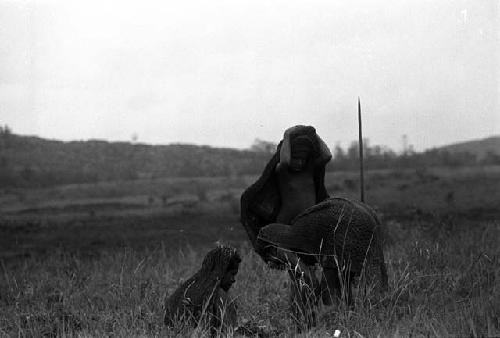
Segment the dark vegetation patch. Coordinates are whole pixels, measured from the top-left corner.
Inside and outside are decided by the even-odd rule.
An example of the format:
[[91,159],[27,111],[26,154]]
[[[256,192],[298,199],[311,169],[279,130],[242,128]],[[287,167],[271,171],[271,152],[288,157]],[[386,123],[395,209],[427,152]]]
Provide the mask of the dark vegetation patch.
[[46,254],[56,248],[66,251],[87,253],[91,254],[103,250],[107,251],[126,247],[135,248],[152,247],[160,245],[166,245],[166,251],[176,251],[187,245],[195,246],[208,245],[219,240],[230,242],[235,241],[244,241],[246,235],[243,228],[239,226],[237,216],[232,214],[211,215],[192,213],[175,215],[156,215],[125,217],[112,216],[108,217],[90,217],[83,219],[63,221],[57,224],[44,224],[39,221],[0,220],[0,256],[33,255]]
[[105,202],[100,203],[76,204],[66,204],[58,207],[28,208],[13,212],[11,213],[18,215],[37,215],[41,213],[52,214],[64,213],[73,212],[85,212],[105,210],[117,210],[136,209],[143,208],[143,204],[133,203]]

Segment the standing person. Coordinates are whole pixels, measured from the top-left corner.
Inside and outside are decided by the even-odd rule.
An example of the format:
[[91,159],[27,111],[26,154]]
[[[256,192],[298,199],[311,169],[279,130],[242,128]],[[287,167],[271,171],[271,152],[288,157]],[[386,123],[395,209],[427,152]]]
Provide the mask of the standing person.
[[269,224],[278,223],[291,225],[296,217],[309,208],[323,201],[329,197],[324,184],[325,172],[325,167],[332,157],[331,152],[312,126],[297,125],[286,130],[276,152],[264,169],[263,173],[256,182],[246,189],[241,198],[241,221],[255,250],[263,259],[273,267],[286,268],[291,279],[290,301],[292,317],[297,326],[301,330],[314,326],[316,321],[314,308],[318,300],[316,296],[320,284],[314,273],[316,262],[315,257],[291,252],[285,253],[276,246],[270,246],[258,240],[260,230]]
[[[324,184],[326,163],[331,159],[331,153],[312,127],[296,126],[285,131],[283,140],[278,146],[277,152],[269,162],[260,178],[242,194],[242,222],[257,253],[272,266],[287,268],[291,281],[291,315],[299,330],[307,329],[316,324],[316,307],[320,299],[328,306],[338,299],[344,300],[347,304],[352,305],[351,285],[360,278],[369,284],[377,283],[381,292],[387,289],[387,275],[381,239],[381,223],[373,209],[364,203],[339,197],[329,197]],[[322,275],[321,281],[316,278],[314,271],[321,267]]]

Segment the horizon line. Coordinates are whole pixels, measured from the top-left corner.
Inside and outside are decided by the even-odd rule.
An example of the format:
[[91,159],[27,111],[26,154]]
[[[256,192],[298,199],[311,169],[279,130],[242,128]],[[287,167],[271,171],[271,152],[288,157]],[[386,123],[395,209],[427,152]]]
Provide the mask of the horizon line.
[[[244,148],[195,143],[176,141],[168,143],[158,143],[127,140],[117,140],[102,138],[62,139],[51,137],[46,137],[35,134],[23,134],[14,132],[9,127],[11,134],[22,137],[30,137],[37,138],[49,141],[53,141],[65,143],[80,142],[104,142],[112,144],[113,143],[123,143],[132,145],[153,146],[171,146],[180,145],[184,146],[207,147],[217,149],[227,149],[245,151],[251,150],[252,144]],[[419,151],[413,150],[412,153],[423,153],[434,149],[443,148],[464,143],[479,141],[496,138],[500,138],[500,135],[490,135],[480,138],[476,138],[458,141],[442,145],[436,145]],[[370,147],[377,146],[384,147],[397,153],[402,153],[405,151],[396,151],[389,146],[382,144],[375,144]],[[272,141],[261,139],[256,137],[254,141],[259,140],[265,142],[273,143],[277,145],[278,143]],[[9,125],[0,125],[1,129]],[[357,140],[353,140],[349,143],[358,142]],[[369,140],[366,136],[363,140]],[[342,149],[346,149],[343,146]]]

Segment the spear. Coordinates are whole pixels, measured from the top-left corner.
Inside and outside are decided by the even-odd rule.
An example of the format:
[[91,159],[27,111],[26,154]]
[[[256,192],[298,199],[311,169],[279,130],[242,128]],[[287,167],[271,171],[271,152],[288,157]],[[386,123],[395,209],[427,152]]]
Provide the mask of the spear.
[[358,121],[359,139],[358,143],[359,145],[359,154],[360,176],[360,196],[361,202],[364,202],[364,180],[363,159],[363,148],[362,131],[361,110],[360,99],[358,95]]

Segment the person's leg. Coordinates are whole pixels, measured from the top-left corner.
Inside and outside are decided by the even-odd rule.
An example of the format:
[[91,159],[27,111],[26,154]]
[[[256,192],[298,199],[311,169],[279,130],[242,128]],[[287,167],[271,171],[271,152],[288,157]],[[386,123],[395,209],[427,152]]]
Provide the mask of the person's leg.
[[341,298],[341,285],[338,270],[337,268],[323,268],[322,274],[321,287],[320,286],[321,298],[325,305],[331,305],[336,302]]
[[312,327],[316,325],[316,313],[317,299],[316,294],[319,287],[319,283],[314,273],[314,267],[307,266],[297,258],[295,254],[287,254],[290,258],[291,264],[289,265],[288,272],[291,279],[291,295],[290,300],[291,314],[292,318],[296,325],[298,330],[301,331]]
[[341,272],[336,268],[324,268],[320,288],[320,292],[322,300],[325,305],[331,305],[336,302],[343,301],[348,305],[352,305],[353,298],[352,295],[352,285],[354,277],[354,274],[347,270]]

